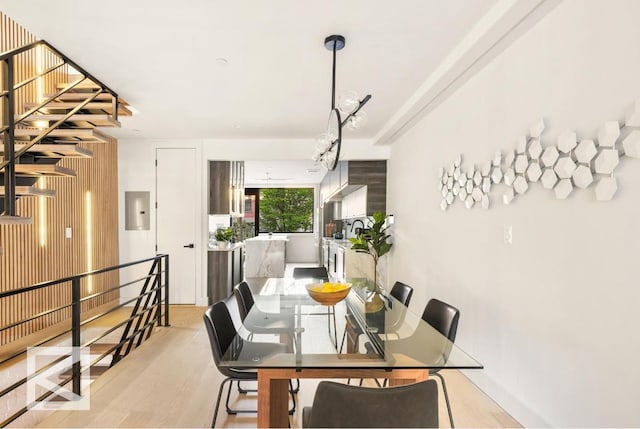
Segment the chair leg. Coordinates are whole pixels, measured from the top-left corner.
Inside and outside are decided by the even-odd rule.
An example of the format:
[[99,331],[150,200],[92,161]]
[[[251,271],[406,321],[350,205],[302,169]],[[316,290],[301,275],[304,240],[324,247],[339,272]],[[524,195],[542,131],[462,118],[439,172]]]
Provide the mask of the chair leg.
[[[291,396],[293,404],[292,403],[292,408],[288,410],[289,415],[293,415],[295,413],[296,407],[296,400],[294,391],[293,386],[293,384],[291,380],[289,380],[289,392]],[[299,379],[298,381],[298,388],[299,386]]]
[[347,332],[347,331],[345,327],[344,333],[342,338],[340,347],[339,352],[341,354],[345,343]]
[[445,398],[445,400],[449,417],[450,423],[450,427],[455,428],[453,418],[447,391],[445,380],[439,373],[436,372],[431,374],[432,375],[437,376],[441,381]]
[[231,381],[231,379],[230,378],[226,378],[221,384],[220,386],[216,404],[214,411],[213,418],[211,426],[211,428],[214,428],[215,426],[216,421],[220,403],[223,389],[226,382]]

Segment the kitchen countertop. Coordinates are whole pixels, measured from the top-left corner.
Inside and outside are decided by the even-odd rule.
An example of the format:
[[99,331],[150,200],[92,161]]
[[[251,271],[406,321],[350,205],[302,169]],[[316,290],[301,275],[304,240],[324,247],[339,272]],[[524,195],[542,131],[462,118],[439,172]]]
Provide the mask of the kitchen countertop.
[[208,247],[208,251],[220,251],[225,252],[232,251],[240,247],[244,246],[244,242],[235,242],[237,243],[233,243],[228,247],[224,248],[212,247]]
[[329,243],[332,243],[339,246],[346,248],[351,248],[352,244],[348,239],[337,239],[329,237],[323,237],[323,241],[324,240]]
[[271,240],[272,241],[280,240],[287,241],[289,240],[287,236],[279,235],[268,236],[266,235],[261,235],[245,240],[248,241],[267,241]]

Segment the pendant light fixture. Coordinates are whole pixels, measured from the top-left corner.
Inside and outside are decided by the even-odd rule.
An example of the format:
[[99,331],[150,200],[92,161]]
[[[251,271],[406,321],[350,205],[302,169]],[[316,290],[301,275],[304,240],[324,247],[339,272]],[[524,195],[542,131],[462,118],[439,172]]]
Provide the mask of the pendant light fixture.
[[336,52],[345,47],[345,38],[340,35],[332,35],[325,38],[324,44],[326,49],[331,50],[333,55],[332,74],[332,86],[331,109],[327,126],[326,132],[320,135],[317,140],[316,151],[311,159],[320,163],[329,170],[334,170],[338,162],[340,153],[342,136],[342,130],[345,125],[354,129],[363,125],[366,120],[365,112],[359,111],[370,99],[372,95],[366,95],[364,98],[360,99],[355,91],[347,91],[341,96],[337,107],[335,97],[336,57]]

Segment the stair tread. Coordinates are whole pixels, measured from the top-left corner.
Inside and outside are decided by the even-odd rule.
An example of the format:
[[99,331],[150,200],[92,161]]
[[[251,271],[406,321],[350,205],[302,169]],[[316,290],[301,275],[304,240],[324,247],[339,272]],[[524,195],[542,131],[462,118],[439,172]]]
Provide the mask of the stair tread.
[[24,175],[51,176],[72,177],[76,177],[76,172],[72,169],[60,166],[56,164],[16,164],[15,167],[16,174]]
[[[115,119],[110,115],[104,114],[75,114],[68,118],[65,122],[80,122],[89,124],[89,126],[114,127],[121,127],[120,122]],[[67,115],[61,114],[44,114],[40,115],[33,114],[24,119],[23,122],[40,121],[57,121],[62,119]]]
[[[81,101],[86,99],[88,94],[85,92],[68,92],[58,96],[56,99],[62,102],[71,101]],[[114,97],[108,93],[101,93],[94,98],[94,101],[111,101]],[[127,101],[120,97],[118,97],[118,103],[125,106],[130,105]],[[50,98],[55,94],[45,94],[45,97]]]
[[[70,110],[78,106],[78,102],[50,102],[42,109],[53,110]],[[113,104],[110,102],[91,102],[83,107],[83,109],[92,110],[100,110],[110,114],[113,110]],[[118,103],[118,115],[123,116],[132,116],[132,112],[127,107],[121,103]],[[37,103],[29,103],[24,105],[27,110],[37,107]]]
[[[68,139],[62,141],[69,142],[77,141],[88,142],[94,142],[107,143],[111,138],[110,136],[94,128],[82,128],[64,129],[58,128],[51,131],[48,135],[48,137],[61,139],[60,138]],[[15,129],[14,134],[17,139],[28,137],[33,137],[39,135],[42,131],[41,129],[33,128],[22,128],[18,129]],[[3,135],[0,134],[0,141],[3,141]]]
[[0,213],[0,224],[10,224],[14,225],[21,224],[32,224],[33,221],[32,218],[16,216],[1,215]]
[[[51,197],[55,197],[56,193],[55,190],[39,188],[32,186],[16,186],[16,196],[36,196]],[[0,196],[4,196],[5,194],[4,190],[4,186],[0,186]]]
[[[93,152],[89,149],[84,148],[72,143],[64,143],[62,144],[36,144],[27,150],[28,153],[38,153],[42,155],[38,157],[57,157],[55,158],[64,157],[87,158],[93,158]],[[17,152],[27,145],[18,143],[14,145],[16,153]],[[0,154],[2,151],[0,148]]]

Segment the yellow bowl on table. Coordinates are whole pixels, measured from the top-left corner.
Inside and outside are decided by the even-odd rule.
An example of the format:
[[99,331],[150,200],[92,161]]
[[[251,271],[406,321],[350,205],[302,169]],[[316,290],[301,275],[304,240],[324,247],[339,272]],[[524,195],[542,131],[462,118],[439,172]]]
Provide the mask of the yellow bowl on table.
[[328,306],[332,306],[346,298],[351,289],[351,283],[336,283],[327,282],[323,283],[312,283],[305,286],[310,297],[320,304]]

